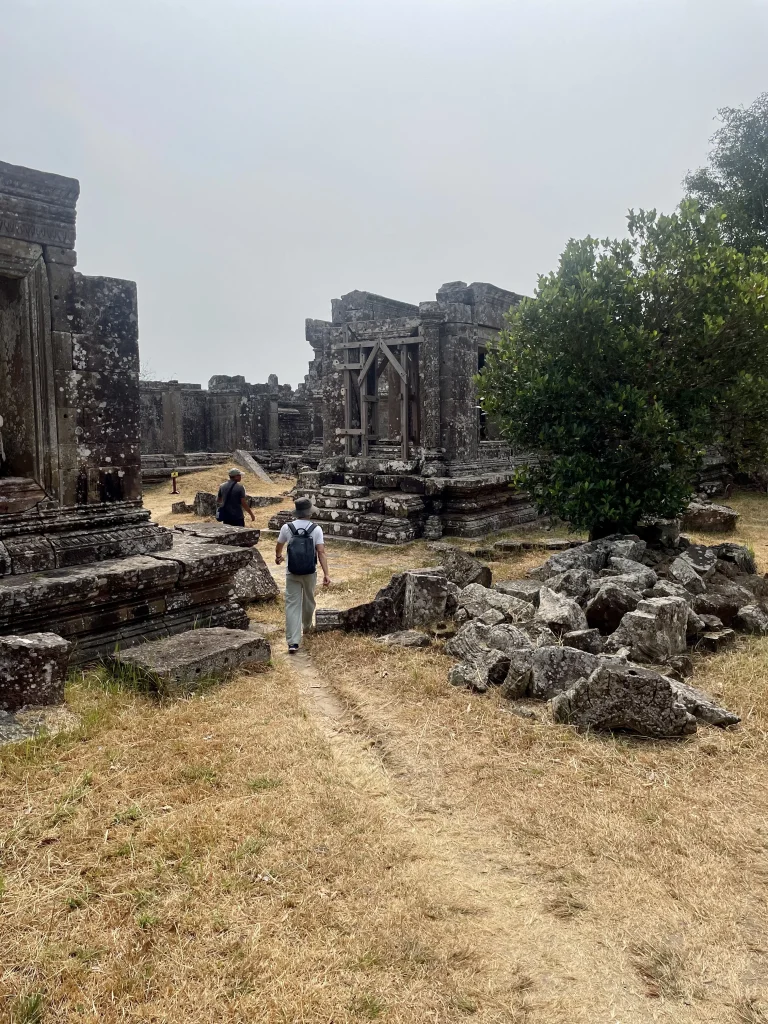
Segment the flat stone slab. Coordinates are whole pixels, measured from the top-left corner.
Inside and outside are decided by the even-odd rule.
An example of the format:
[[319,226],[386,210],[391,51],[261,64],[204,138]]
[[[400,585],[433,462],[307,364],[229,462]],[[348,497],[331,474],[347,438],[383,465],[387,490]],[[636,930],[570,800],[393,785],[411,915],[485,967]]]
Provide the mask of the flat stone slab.
[[0,709],[9,712],[27,705],[41,705],[62,703],[64,695],[64,684],[67,672],[71,644],[57,634],[41,632],[22,635],[0,636]]
[[327,485],[321,488],[320,493],[323,497],[334,498],[361,498],[369,496],[369,488],[365,486],[343,485]]
[[145,644],[127,651],[117,653],[111,660],[115,665],[134,668],[149,677],[179,685],[195,684],[203,679],[227,676],[240,667],[268,662],[272,656],[270,646],[265,637],[243,630],[215,627],[194,630]]
[[388,646],[395,646],[407,648],[422,648],[430,646],[431,642],[430,637],[425,634],[415,630],[405,630],[377,637],[375,641]]
[[190,524],[182,524],[175,526],[174,530],[183,535],[225,545],[243,547],[253,547],[257,545],[260,537],[260,530],[252,527],[239,527],[217,522],[212,523]]

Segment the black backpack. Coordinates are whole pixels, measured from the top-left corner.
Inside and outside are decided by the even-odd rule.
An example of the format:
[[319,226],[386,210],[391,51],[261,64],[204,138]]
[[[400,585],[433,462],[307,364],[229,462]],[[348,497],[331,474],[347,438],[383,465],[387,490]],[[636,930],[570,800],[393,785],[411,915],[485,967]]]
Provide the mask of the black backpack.
[[306,528],[295,528],[292,523],[287,523],[288,528],[292,535],[288,542],[287,555],[287,566],[289,574],[301,576],[313,574],[316,570],[317,561],[315,547],[311,534],[316,525],[312,523]]

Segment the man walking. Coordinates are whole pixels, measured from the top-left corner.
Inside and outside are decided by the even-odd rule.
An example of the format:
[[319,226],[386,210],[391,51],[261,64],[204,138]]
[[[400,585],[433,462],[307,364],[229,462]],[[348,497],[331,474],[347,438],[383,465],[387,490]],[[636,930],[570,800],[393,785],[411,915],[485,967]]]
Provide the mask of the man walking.
[[323,587],[330,584],[322,529],[308,518],[311,513],[312,507],[310,499],[303,496],[295,501],[295,518],[293,522],[284,524],[280,531],[276,545],[275,560],[278,565],[284,561],[283,550],[287,543],[286,594],[285,598],[286,636],[289,654],[294,654],[298,649],[302,633],[311,629],[315,610],[315,592],[317,577],[316,563],[319,559],[323,572]]
[[240,469],[233,467],[228,472],[229,481],[220,486],[217,498],[217,520],[228,525],[244,527],[244,512],[248,512],[252,522],[256,519],[247,501],[245,489],[241,483],[242,475]]

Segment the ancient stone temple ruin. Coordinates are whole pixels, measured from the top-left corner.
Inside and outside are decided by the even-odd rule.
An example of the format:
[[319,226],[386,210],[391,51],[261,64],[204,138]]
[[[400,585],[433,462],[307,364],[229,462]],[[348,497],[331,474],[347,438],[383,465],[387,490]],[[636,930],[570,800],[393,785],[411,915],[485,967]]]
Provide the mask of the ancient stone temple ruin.
[[[389,543],[445,534],[476,536],[536,518],[530,499],[511,489],[515,468],[522,461],[498,435],[478,404],[473,380],[504,322],[504,315],[521,297],[491,284],[455,282],[441,286],[435,300],[414,305],[355,290],[332,303],[332,321],[307,320],[307,337],[315,352],[323,399],[323,456],[316,469],[301,473],[299,487],[313,495],[320,519],[330,534]],[[271,525],[278,526],[286,514],[280,514]]]
[[132,282],[84,275],[76,272],[75,223],[79,184],[72,179],[0,162],[0,628],[0,635],[50,631],[74,643],[74,657],[80,660],[149,638],[182,631],[197,624],[247,627],[245,612],[232,599],[232,576],[251,557],[245,549],[207,543],[202,538],[178,536],[149,522],[149,512],[142,508],[139,439],[138,331],[136,289]]
[[295,392],[290,385],[279,385],[276,375],[270,375],[266,384],[250,384],[241,376],[218,375],[211,378],[207,390],[196,384],[173,381],[143,381],[140,385],[142,466],[151,472],[157,466],[200,465],[228,460],[232,452],[241,449],[255,454],[267,465],[287,458],[296,461],[315,443],[319,453],[322,440],[322,414],[320,393],[305,381]]

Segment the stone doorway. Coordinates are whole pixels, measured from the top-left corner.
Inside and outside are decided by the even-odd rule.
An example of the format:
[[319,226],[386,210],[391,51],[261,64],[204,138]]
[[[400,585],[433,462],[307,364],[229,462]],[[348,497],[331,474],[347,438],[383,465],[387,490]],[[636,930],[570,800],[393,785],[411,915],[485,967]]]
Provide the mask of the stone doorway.
[[50,342],[48,327],[48,287],[46,269],[39,246],[10,243],[0,253],[0,415],[2,419],[0,461],[0,515],[25,511],[46,498],[57,498],[58,474]]

